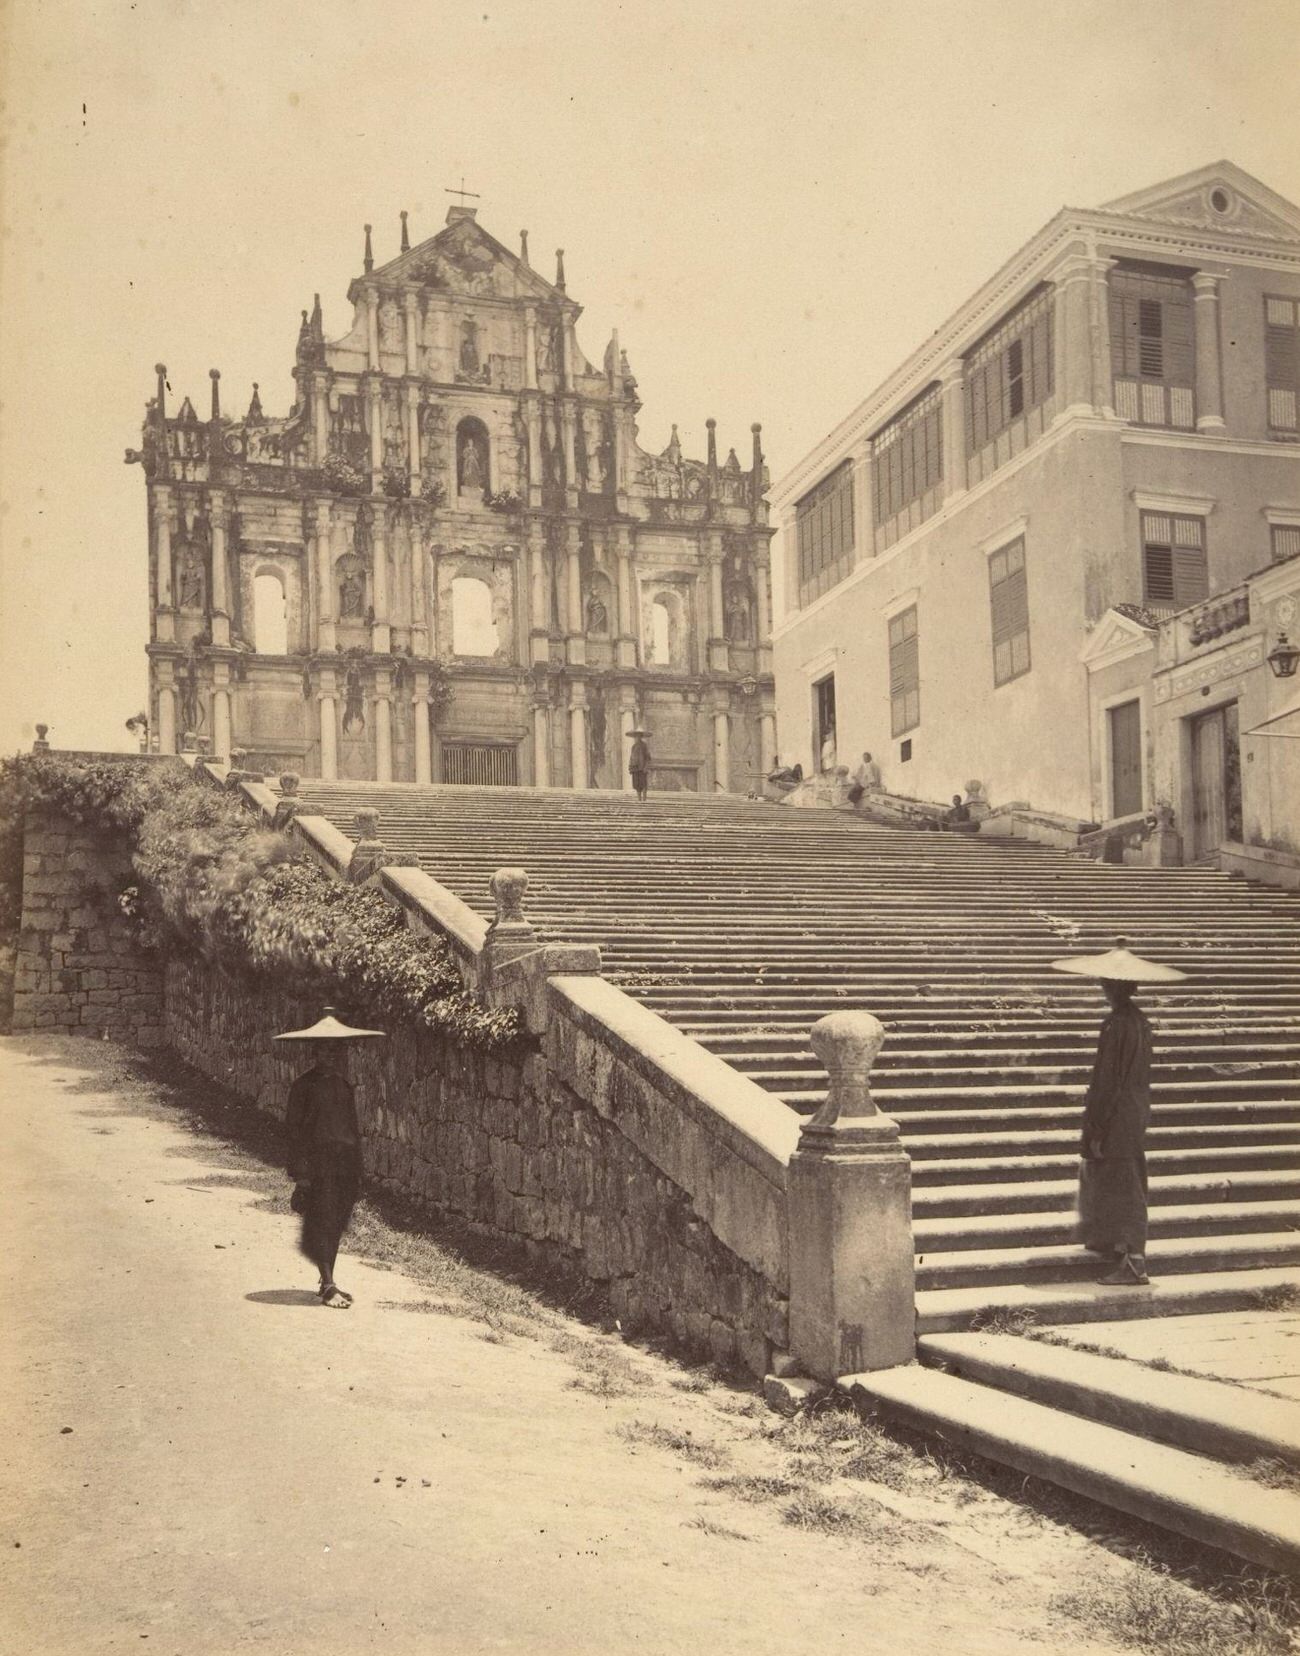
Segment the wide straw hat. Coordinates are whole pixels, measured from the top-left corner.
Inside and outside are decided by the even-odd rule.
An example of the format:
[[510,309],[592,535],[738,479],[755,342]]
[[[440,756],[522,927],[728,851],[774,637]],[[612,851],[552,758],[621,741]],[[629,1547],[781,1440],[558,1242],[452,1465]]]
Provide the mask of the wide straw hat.
[[629,737],[645,737],[650,734],[648,730],[637,728],[632,728],[625,732],[625,735]]
[[356,1028],[346,1025],[337,1018],[332,1007],[326,1007],[322,1018],[310,1027],[278,1034],[272,1039],[280,1041],[348,1040],[370,1038],[383,1038],[384,1032],[376,1030]]
[[1116,947],[1103,954],[1067,957],[1050,962],[1052,969],[1063,973],[1101,980],[1141,983],[1170,983],[1186,981],[1186,973],[1142,958],[1125,948],[1126,938],[1116,938]]

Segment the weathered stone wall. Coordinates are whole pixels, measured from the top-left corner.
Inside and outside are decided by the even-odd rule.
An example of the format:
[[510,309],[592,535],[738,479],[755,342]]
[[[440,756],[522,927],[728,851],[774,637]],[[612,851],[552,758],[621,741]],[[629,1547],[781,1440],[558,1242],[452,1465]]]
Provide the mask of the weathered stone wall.
[[[591,1041],[572,1019],[557,1017],[545,1036],[510,1056],[487,1056],[411,1030],[356,1048],[351,1059],[370,1181],[417,1198],[434,1213],[517,1248],[530,1259],[585,1278],[602,1290],[625,1327],[658,1331],[697,1354],[763,1374],[769,1367],[771,1347],[787,1347],[783,1235],[766,1239],[782,1262],[769,1273],[755,1268],[722,1243],[691,1197],[613,1120],[620,1106],[646,1108],[653,1089],[632,1075],[598,1093],[603,1109],[591,1104]],[[276,1032],[314,1021],[321,1008],[241,984],[216,968],[191,961],[169,963],[165,978],[167,1040],[182,1057],[270,1113],[282,1116],[287,1088],[302,1063],[301,1054],[270,1040]],[[745,1184],[744,1167],[732,1170],[732,1180]],[[725,1170],[716,1169],[714,1184],[726,1184]]]
[[87,1034],[106,1032],[145,1047],[159,1044],[164,1039],[160,969],[141,949],[133,921],[122,910],[117,899],[134,881],[129,847],[122,841],[107,840],[47,810],[28,813],[24,841],[22,922],[15,963],[13,1031],[49,1028]]

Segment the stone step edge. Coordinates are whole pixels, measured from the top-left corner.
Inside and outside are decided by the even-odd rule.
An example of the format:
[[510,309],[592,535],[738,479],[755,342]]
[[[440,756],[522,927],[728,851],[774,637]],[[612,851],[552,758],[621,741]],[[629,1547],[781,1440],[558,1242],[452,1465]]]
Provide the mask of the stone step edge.
[[997,1313],[1029,1314],[1041,1324],[1123,1320],[1227,1310],[1261,1309],[1261,1296],[1279,1290],[1300,1290],[1300,1271],[1293,1267],[1269,1267],[1235,1271],[1182,1274],[1155,1280],[1145,1287],[1106,1288],[1097,1283],[1012,1284],[921,1290],[916,1293],[917,1334],[971,1331],[974,1318],[986,1320]]
[[1300,1466],[1300,1408],[1291,1400],[1217,1380],[1157,1370],[1129,1358],[1104,1356],[1008,1334],[974,1332],[923,1336],[917,1345],[920,1362],[1020,1397],[1222,1461],[1245,1462],[1267,1456]]
[[[913,1219],[913,1233],[918,1253],[961,1253],[978,1248],[979,1237],[1011,1235],[1059,1237],[1062,1245],[1071,1238],[1078,1222],[1072,1203],[1059,1211],[1034,1211],[924,1217]],[[1257,1234],[1289,1228],[1300,1232],[1300,1200],[1266,1199],[1151,1206],[1148,1211],[1148,1235],[1175,1238],[1177,1231],[1161,1227],[1205,1227],[1214,1234]],[[1235,1233],[1232,1226],[1265,1219],[1270,1223]],[[989,1247],[1022,1245],[987,1243]],[[1188,1235],[1203,1234],[1199,1229],[1190,1229]]]
[[1149,1442],[1113,1426],[1087,1421],[1039,1403],[1024,1401],[1010,1410],[1003,1392],[914,1364],[878,1372],[845,1376],[838,1383],[860,1407],[1091,1499],[1262,1566],[1292,1572],[1300,1562],[1300,1495],[1267,1487],[1186,1450]]
[[[928,1250],[922,1255],[918,1249],[917,1268],[929,1275],[958,1272],[1071,1269],[1087,1267],[1101,1273],[1112,1269],[1112,1262],[1091,1254],[1078,1244],[1044,1244],[964,1250]],[[1178,1237],[1151,1237],[1147,1246],[1147,1257],[1152,1276],[1167,1270],[1186,1274],[1180,1263],[1206,1254],[1228,1256],[1244,1254],[1268,1256],[1278,1264],[1300,1264],[1300,1231],[1288,1230],[1277,1232],[1219,1232]]]

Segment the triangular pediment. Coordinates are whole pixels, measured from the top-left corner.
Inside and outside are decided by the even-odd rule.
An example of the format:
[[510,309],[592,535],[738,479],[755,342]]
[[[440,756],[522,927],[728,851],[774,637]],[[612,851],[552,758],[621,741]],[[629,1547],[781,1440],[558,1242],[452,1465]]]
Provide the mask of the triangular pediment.
[[1087,667],[1092,669],[1111,664],[1152,646],[1155,638],[1155,621],[1141,618],[1134,605],[1108,609],[1089,634],[1080,652],[1079,659]]
[[462,296],[548,301],[563,297],[557,289],[469,217],[457,219],[431,238],[375,270],[371,279],[378,285],[415,285]]
[[1220,162],[1105,203],[1101,211],[1225,233],[1300,242],[1300,208],[1230,162]]

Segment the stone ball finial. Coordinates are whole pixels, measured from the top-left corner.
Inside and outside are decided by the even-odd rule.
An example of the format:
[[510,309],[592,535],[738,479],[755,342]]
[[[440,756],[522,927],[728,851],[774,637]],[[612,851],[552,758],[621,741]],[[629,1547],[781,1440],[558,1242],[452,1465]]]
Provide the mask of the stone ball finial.
[[827,1071],[830,1083],[826,1100],[809,1125],[830,1126],[842,1120],[877,1116],[879,1112],[871,1097],[869,1082],[870,1071],[885,1038],[884,1026],[875,1016],[867,1012],[846,1010],[824,1016],[811,1027],[809,1039],[813,1049]]
[[489,888],[496,907],[496,922],[498,926],[527,924],[523,911],[523,901],[528,885],[528,874],[522,867],[504,867],[499,869],[490,877]]
[[33,745],[33,751],[48,751],[49,745],[47,738],[49,726],[43,723],[37,723],[35,727],[36,739]]
[[373,841],[378,838],[380,813],[377,809],[370,807],[357,809],[355,816],[355,823],[360,839],[367,841]]
[[979,780],[970,780],[965,783],[965,788],[968,799],[977,800],[983,798],[984,788],[984,784]]
[[293,796],[298,793],[301,781],[300,773],[289,771],[280,774],[279,784],[282,795]]

